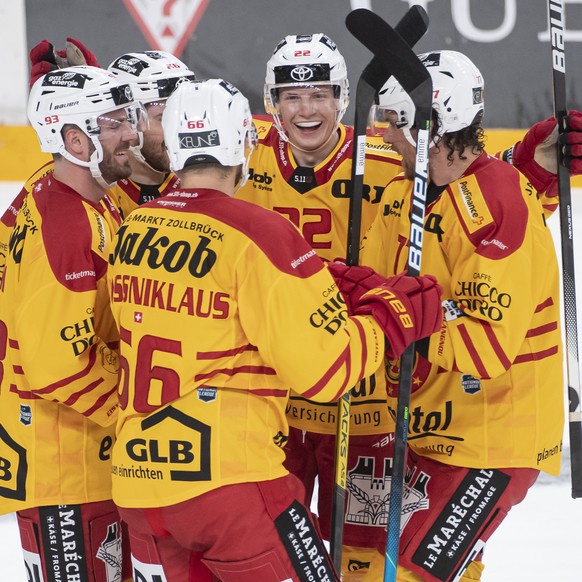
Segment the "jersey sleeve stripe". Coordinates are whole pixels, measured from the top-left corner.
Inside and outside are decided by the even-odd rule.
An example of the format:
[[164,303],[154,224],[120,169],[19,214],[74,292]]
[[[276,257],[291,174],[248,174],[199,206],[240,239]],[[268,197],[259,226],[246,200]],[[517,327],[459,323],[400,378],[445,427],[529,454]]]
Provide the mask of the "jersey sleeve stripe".
[[526,336],[528,338],[539,336],[557,330],[558,326],[557,322],[552,322],[547,324],[531,329],[527,331]]
[[552,297],[548,297],[545,301],[538,305],[535,310],[535,313],[539,313],[545,309],[554,305],[554,302]]
[[84,369],[77,373],[45,387],[34,390],[37,394],[48,394],[64,386],[71,384],[75,381],[80,379],[89,374],[95,364],[97,345],[92,345],[88,355],[88,362]]
[[533,361],[538,361],[549,357],[554,355],[558,353],[558,346],[556,345],[552,347],[538,352],[521,355],[516,357],[513,363],[516,364],[528,362]]
[[249,344],[232,349],[219,351],[197,352],[197,360],[211,360],[226,357],[231,357],[247,351],[258,351],[258,347]]
[[204,374],[197,374],[195,377],[195,381],[200,381],[207,380],[219,374],[223,374],[230,377],[240,374],[268,375],[271,376],[276,375],[276,371],[270,367],[262,366],[241,366],[234,368],[226,368],[214,370]]
[[73,393],[62,403],[67,406],[71,406],[75,403],[84,395],[89,393],[103,382],[103,378],[99,378],[89,384],[84,388]]
[[248,392],[255,395],[263,397],[287,398],[288,394],[288,390],[278,389],[249,389]]
[[[350,350],[348,345],[342,353],[330,367],[326,373],[321,377],[319,381],[302,394],[306,398],[310,398],[322,391],[327,386],[331,379],[344,365],[347,367],[345,377],[338,394],[342,394],[346,388],[349,377],[350,367],[350,356],[349,358]],[[337,393],[335,397],[337,399]]]
[[505,370],[507,370],[511,367],[511,362],[505,353],[494,331],[491,326],[488,322],[482,322],[483,327],[486,335],[494,351]]
[[22,400],[39,400],[43,398],[37,395],[32,392],[25,390],[20,390],[16,384],[11,384],[9,390],[11,392],[18,395]]
[[464,343],[469,355],[473,361],[478,372],[480,376],[484,378],[488,378],[489,376],[485,367],[478,353],[478,351],[475,347],[467,330],[465,325],[458,325],[458,331]]
[[[117,391],[117,386],[114,386],[109,392],[104,394],[99,397],[93,406],[92,406],[83,413],[86,417],[91,417],[94,413],[96,411],[103,407],[106,403],[111,402],[111,398]],[[115,406],[113,406],[111,412],[117,409],[117,398],[112,402],[115,402]]]
[[[364,370],[365,371],[368,353],[365,331],[359,319],[353,317],[352,322],[354,323],[359,335],[362,349],[362,352],[360,365],[360,369],[357,374],[358,378],[365,376]],[[334,396],[333,401],[337,400],[344,394],[347,382],[350,375],[350,360],[348,360],[348,368],[346,371],[346,380],[338,393]]]

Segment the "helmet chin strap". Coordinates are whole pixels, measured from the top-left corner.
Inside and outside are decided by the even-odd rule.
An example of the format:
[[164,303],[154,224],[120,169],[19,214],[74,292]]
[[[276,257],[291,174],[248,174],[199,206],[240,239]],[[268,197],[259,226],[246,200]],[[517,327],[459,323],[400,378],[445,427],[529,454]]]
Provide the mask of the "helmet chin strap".
[[97,138],[90,136],[90,138],[95,147],[95,149],[87,162],[73,156],[64,148],[61,154],[65,158],[76,165],[84,167],[89,169],[93,178],[98,182],[100,186],[106,189],[110,189],[115,183],[107,183],[104,179],[100,170],[99,165],[103,158],[103,151],[100,143]]
[[99,165],[103,159],[103,149],[97,136],[91,136],[91,140],[96,148],[90,156],[89,166],[92,176],[100,185],[106,189],[110,189],[116,182],[107,183],[103,177]]
[[147,161],[142,152],[142,149],[144,141],[143,136],[143,132],[139,131],[138,132],[139,141],[138,145],[130,146],[129,149],[133,155],[137,160],[145,165],[151,171],[160,173],[164,173],[164,171],[155,168]]

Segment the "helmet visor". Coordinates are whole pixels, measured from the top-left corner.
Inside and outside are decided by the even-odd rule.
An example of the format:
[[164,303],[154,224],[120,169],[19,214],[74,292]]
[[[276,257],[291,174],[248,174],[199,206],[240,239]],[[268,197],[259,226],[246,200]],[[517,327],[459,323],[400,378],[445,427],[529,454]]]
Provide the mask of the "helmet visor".
[[389,127],[395,127],[401,129],[406,127],[410,127],[409,122],[406,115],[402,112],[399,115],[395,110],[379,105],[373,105],[370,111],[368,127],[369,125],[370,134],[373,136],[383,137]]

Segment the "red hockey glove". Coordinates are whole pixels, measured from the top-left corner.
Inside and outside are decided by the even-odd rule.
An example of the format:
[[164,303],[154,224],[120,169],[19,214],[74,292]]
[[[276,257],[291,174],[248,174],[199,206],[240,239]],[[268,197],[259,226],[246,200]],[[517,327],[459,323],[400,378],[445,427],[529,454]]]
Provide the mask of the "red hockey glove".
[[[555,188],[557,177],[557,166],[556,145],[558,141],[557,121],[554,116],[533,125],[524,137],[522,141],[517,143],[503,154],[503,158],[510,162],[521,172],[525,175],[538,192],[547,192],[551,195],[557,195]],[[567,117],[567,126],[566,133],[560,137],[560,143],[564,144],[565,162],[572,176],[582,173],[582,113],[572,110]]]
[[582,174],[582,112],[575,110],[570,110],[566,119],[566,132],[559,137],[559,143],[564,147],[564,162],[571,175],[577,175]]
[[53,45],[46,40],[43,40],[32,48],[29,54],[31,64],[30,79],[30,87],[42,76],[51,71],[60,68],[57,63]]
[[[98,61],[93,52],[88,49],[78,40],[68,36],[66,40],[65,51],[66,56],[69,66],[84,65],[92,66],[100,68],[103,68]],[[58,51],[59,55],[63,51]]]
[[356,305],[363,294],[372,289],[380,286],[386,282],[386,278],[378,274],[372,269],[368,267],[358,266],[353,266],[349,267],[343,263],[335,261],[327,263],[327,266],[344,298],[349,315],[354,315],[354,305]]
[[410,343],[431,335],[440,329],[442,322],[442,314],[441,299],[442,289],[434,276],[429,275],[418,277],[413,277],[402,275],[388,278],[382,285],[365,293],[354,307],[354,314],[359,315],[369,314],[373,316],[382,328],[387,340],[386,351],[386,357],[391,360],[399,358]]
[[86,65],[100,67],[95,55],[90,51],[78,40],[68,37],[64,50],[55,51],[54,46],[47,40],[43,40],[31,49],[29,56],[31,64],[30,81],[30,87],[42,76],[51,71],[71,66]]

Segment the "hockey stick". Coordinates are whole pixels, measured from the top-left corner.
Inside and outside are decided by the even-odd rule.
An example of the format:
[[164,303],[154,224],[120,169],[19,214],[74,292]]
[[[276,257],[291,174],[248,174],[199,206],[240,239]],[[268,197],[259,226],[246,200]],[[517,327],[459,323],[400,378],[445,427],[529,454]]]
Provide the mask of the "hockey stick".
[[[563,149],[558,142],[557,149],[558,163],[559,214],[560,221],[564,307],[565,335],[569,405],[569,427],[572,498],[582,498],[582,421],[577,326],[573,239],[573,215],[569,172],[564,163],[564,154]],[[554,114],[558,121],[559,136],[565,133],[567,120],[564,36],[565,24],[563,0],[548,0],[548,6],[553,72]]]
[[[365,68],[359,78],[356,90],[354,131],[352,157],[351,180],[351,190],[348,224],[346,265],[358,265],[360,243],[366,134],[369,112],[377,93],[392,73],[379,58],[374,57]],[[341,553],[343,534],[345,507],[348,452],[350,403],[350,393],[348,392],[338,401],[338,419],[337,423],[334,477],[334,490],[332,502],[330,547],[332,559],[337,570],[341,571]],[[410,46],[414,46],[427,31],[428,21],[425,10],[418,6],[412,6],[395,27]],[[375,41],[380,45],[385,39],[379,34]]]
[[[387,24],[383,23],[384,30],[382,35],[385,41],[380,50],[374,46],[370,46],[368,31],[372,22],[376,22],[380,17],[362,10],[359,15],[353,14],[350,31],[378,57],[392,69],[392,73],[409,95],[416,108],[415,121],[417,132],[416,156],[411,218],[410,241],[407,270],[408,275],[416,276],[420,275],[420,269],[428,171],[428,148],[430,133],[432,94],[432,83],[429,73],[402,37]],[[407,450],[407,438],[412,374],[415,354],[415,348],[413,343],[405,351],[400,360],[400,373],[397,405],[395,438],[386,546],[384,581],[396,581],[402,503],[404,494]]]

